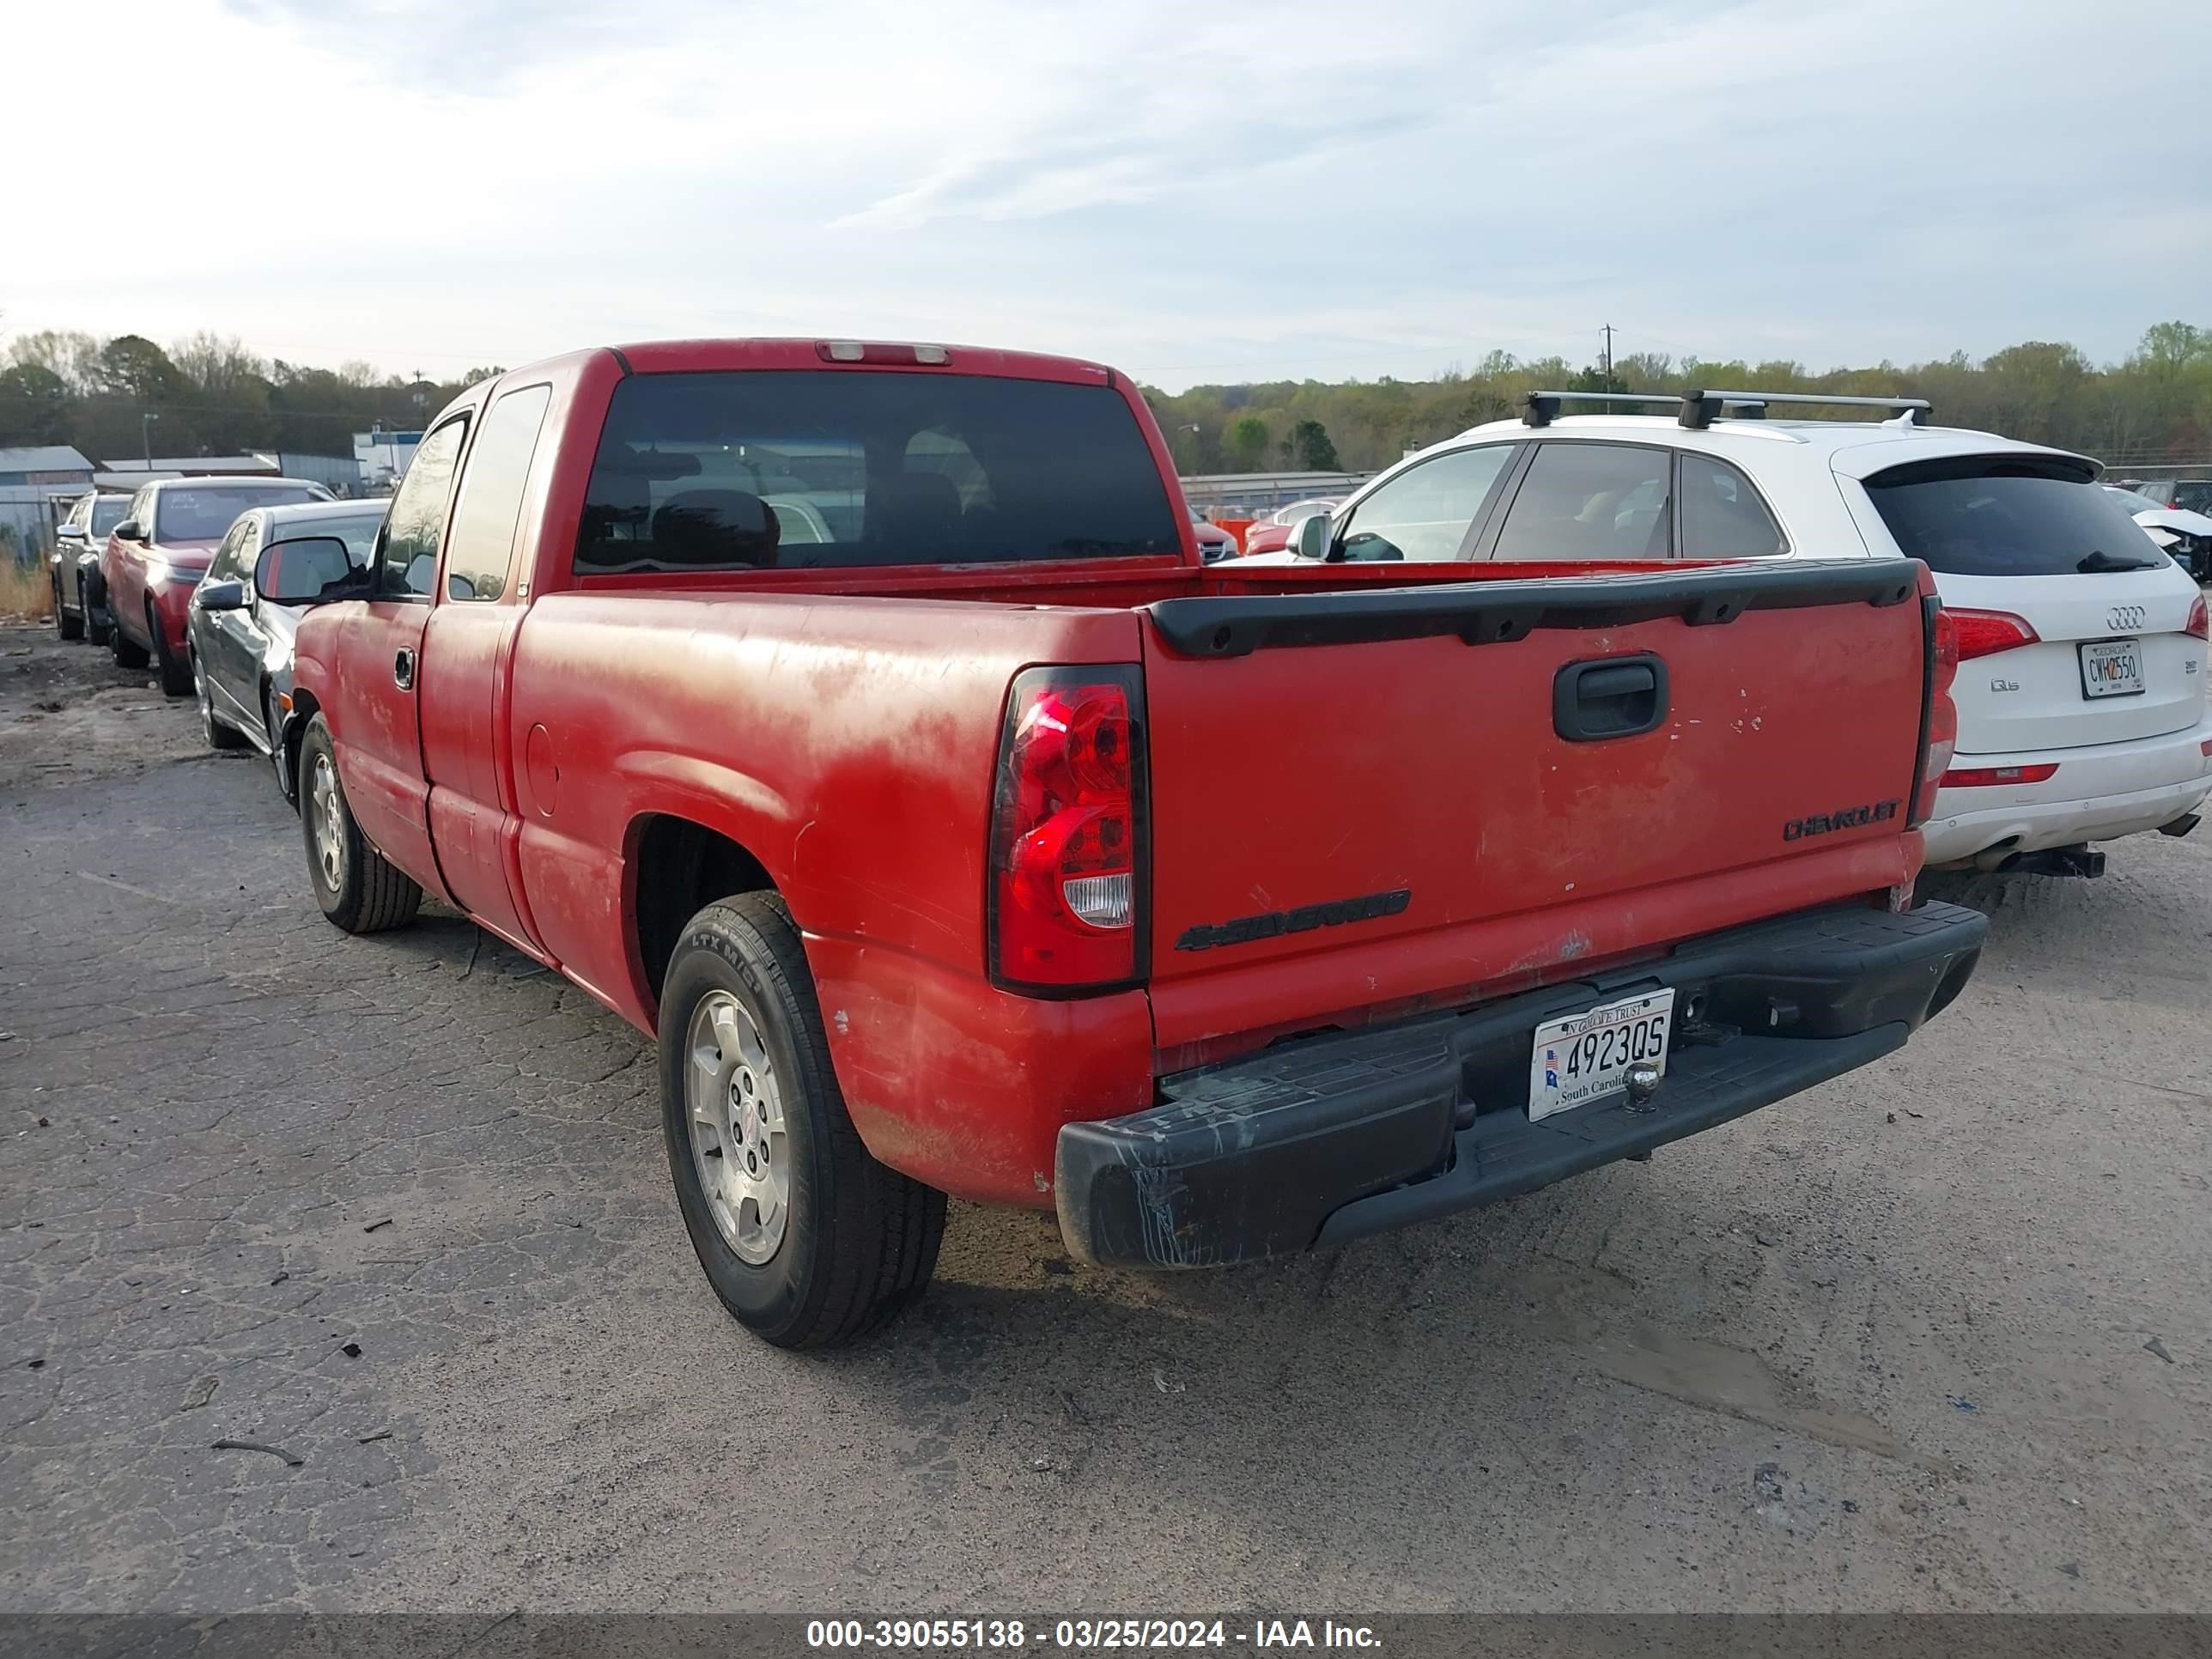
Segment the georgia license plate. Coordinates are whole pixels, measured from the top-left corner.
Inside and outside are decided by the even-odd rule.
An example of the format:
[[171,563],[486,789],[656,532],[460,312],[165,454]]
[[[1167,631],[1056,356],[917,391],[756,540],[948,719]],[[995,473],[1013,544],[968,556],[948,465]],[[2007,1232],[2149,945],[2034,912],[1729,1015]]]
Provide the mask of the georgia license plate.
[[2083,696],[2088,699],[2142,694],[2145,689],[2140,641],[2130,639],[2082,643],[2079,647]]
[[1664,1075],[1675,994],[1672,988],[1601,1006],[1538,1025],[1534,1036],[1528,1115],[1532,1122],[1626,1089],[1626,1072],[1632,1064],[1649,1061]]

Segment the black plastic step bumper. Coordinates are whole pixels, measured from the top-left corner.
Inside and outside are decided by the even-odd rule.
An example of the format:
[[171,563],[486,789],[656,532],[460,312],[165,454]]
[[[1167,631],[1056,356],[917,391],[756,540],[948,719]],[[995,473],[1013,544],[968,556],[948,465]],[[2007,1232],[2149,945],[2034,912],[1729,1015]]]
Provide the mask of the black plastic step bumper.
[[[1077,1257],[1099,1264],[1164,1268],[1226,1265],[1331,1243],[1513,1196],[1715,1127],[1851,1070],[1902,1046],[1911,1031],[1954,1000],[1972,972],[1987,927],[1979,913],[1933,902],[1904,915],[1858,907],[1801,913],[1692,941],[1656,963],[1601,973],[1457,1013],[1285,1043],[1249,1059],[1162,1079],[1162,1104],[1122,1118],[1066,1125],[1056,1143],[1056,1204],[1064,1241]],[[1532,1123],[1525,1109],[1533,1031],[1541,1022],[1619,998],[1671,987],[1678,992],[1667,1073],[1645,1110],[1616,1096]]]

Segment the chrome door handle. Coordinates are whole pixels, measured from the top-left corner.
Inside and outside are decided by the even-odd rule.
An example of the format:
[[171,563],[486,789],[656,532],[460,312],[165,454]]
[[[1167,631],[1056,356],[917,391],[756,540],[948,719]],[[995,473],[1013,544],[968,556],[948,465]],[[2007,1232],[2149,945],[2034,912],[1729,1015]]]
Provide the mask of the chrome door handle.
[[411,690],[415,681],[416,653],[412,648],[402,648],[396,653],[393,664],[393,677],[396,686],[404,690]]

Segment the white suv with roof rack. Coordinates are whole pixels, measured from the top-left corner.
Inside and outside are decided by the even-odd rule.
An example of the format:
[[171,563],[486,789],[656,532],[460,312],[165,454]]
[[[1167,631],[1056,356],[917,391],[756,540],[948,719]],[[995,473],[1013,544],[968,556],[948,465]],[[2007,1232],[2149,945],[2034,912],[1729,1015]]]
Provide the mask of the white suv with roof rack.
[[[2186,835],[2212,786],[2212,718],[2206,702],[2207,606],[2197,586],[2095,480],[2100,464],[2073,453],[1929,422],[1930,406],[1918,399],[1701,391],[1676,396],[1590,395],[1607,405],[1676,405],[1674,416],[1627,413],[1561,417],[1561,404],[1585,393],[1533,392],[1521,420],[1489,422],[1413,455],[1355,490],[1332,514],[1300,520],[1288,550],[1215,568],[1334,560],[1615,562],[1917,557],[1928,564],[1960,633],[1958,748],[1924,832],[1929,865],[2097,874],[2103,860],[2087,844],[2154,829]],[[1770,405],[1865,405],[1888,417],[1868,422],[1767,419]]]

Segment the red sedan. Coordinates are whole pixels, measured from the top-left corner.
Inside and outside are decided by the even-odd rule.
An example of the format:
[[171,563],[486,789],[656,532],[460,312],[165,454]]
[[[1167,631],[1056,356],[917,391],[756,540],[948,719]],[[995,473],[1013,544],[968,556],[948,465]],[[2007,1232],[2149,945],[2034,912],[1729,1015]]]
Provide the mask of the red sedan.
[[1339,503],[1334,498],[1314,498],[1291,503],[1264,519],[1255,520],[1246,532],[1243,550],[1245,556],[1280,550],[1288,545],[1291,528],[1300,519],[1316,514],[1332,514]]
[[185,478],[149,483],[134,496],[128,515],[111,531],[100,562],[97,599],[110,625],[109,643],[118,665],[140,669],[154,659],[166,694],[183,697],[194,689],[185,644],[190,598],[212,557],[213,550],[239,515],[252,508],[332,500],[331,493],[319,483],[290,478]]

